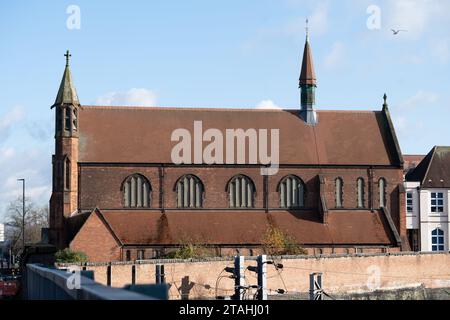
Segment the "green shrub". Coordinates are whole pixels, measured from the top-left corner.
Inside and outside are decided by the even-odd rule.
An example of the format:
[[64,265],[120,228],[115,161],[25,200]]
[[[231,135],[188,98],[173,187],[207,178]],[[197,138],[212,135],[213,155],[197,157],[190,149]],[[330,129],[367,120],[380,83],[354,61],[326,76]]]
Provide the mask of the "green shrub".
[[175,250],[167,253],[164,258],[175,259],[182,259],[187,260],[185,259],[202,258],[209,257],[213,256],[211,249],[203,245],[199,245],[191,243],[186,243],[188,244],[183,244],[182,246]]
[[268,228],[264,237],[263,240],[264,251],[270,255],[306,255],[307,251],[296,243],[294,238],[284,233],[278,228],[272,226]]
[[88,261],[88,257],[87,256],[84,252],[78,251],[74,251],[69,248],[65,248],[67,249],[56,251],[55,258],[57,263],[83,263]]

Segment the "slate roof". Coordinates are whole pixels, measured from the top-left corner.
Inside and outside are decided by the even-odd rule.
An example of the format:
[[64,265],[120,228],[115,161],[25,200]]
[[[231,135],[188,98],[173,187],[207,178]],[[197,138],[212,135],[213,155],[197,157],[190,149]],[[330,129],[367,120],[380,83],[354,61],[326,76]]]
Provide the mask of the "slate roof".
[[406,180],[420,182],[422,187],[427,188],[450,188],[450,147],[435,146],[419,164],[415,169],[409,172],[406,176]]

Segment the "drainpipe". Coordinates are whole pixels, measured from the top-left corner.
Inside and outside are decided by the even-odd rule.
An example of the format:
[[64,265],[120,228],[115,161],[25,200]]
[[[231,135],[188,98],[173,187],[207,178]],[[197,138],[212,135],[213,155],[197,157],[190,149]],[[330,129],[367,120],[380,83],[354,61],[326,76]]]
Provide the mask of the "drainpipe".
[[373,211],[374,213],[373,200],[373,168],[371,165],[368,170],[369,180],[369,207],[372,213]]
[[420,186],[416,188],[418,197],[418,228],[419,226],[418,233],[418,241],[419,251],[423,251],[422,248],[421,236],[422,232],[421,213],[421,188]]

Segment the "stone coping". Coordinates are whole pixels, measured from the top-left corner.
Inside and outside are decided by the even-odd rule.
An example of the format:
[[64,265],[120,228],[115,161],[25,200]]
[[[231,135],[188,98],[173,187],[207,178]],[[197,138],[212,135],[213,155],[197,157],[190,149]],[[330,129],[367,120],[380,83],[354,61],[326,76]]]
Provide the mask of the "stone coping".
[[[189,263],[227,262],[234,261],[234,257],[207,257],[209,258],[181,259],[156,259],[146,260],[124,261],[102,262],[71,263],[56,263],[55,265],[59,268],[63,268],[73,266],[89,267],[90,266],[138,265],[153,264],[151,265],[162,264]],[[308,260],[313,259],[317,260],[324,259],[347,258],[360,257],[358,258],[371,257],[405,256],[418,256],[441,255],[450,255],[450,252],[393,252],[391,253],[374,253],[340,254],[318,255],[273,256],[268,255],[269,259],[280,260]],[[252,261],[256,261],[257,257],[255,255],[250,257],[245,257],[245,260]]]

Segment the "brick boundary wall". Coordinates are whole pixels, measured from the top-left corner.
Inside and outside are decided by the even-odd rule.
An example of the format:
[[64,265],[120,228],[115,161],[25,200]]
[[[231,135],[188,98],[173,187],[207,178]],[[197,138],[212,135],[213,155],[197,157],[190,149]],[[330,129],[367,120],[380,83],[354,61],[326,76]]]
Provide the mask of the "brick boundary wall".
[[[331,295],[340,295],[357,294],[382,290],[389,290],[420,287],[429,288],[443,288],[450,287],[450,253],[406,253],[371,254],[354,254],[307,256],[293,256],[267,257],[283,265],[283,269],[276,270],[273,265],[267,265],[269,294],[276,295],[276,289],[284,289],[290,294],[306,293],[309,289],[309,273],[314,272],[323,272],[323,289]],[[218,278],[228,274],[222,270],[227,266],[233,266],[233,257],[228,258],[213,258],[182,260],[172,259],[125,262],[70,264],[58,264],[59,268],[81,269],[94,271],[95,280],[106,285],[108,281],[108,268],[111,273],[110,282],[113,287],[121,287],[132,282],[132,269],[134,268],[135,284],[155,284],[155,265],[164,264],[166,281],[170,286],[169,293],[170,299],[181,299],[182,296],[191,299],[211,299],[217,295],[228,296],[233,294],[234,280],[226,277]],[[247,284],[257,284],[256,275],[247,270],[245,274]],[[246,257],[246,266],[256,266],[256,257]]]

